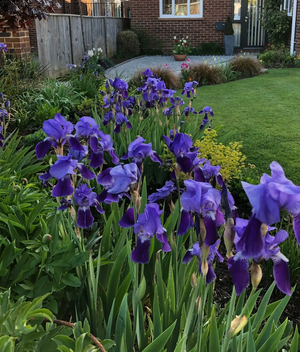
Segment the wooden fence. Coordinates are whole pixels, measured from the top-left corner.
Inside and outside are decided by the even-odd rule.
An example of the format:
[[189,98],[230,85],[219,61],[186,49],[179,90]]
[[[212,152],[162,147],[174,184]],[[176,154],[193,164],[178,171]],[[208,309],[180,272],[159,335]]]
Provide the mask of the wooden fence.
[[116,52],[116,38],[118,32],[129,28],[130,24],[130,20],[126,18],[96,17],[83,16],[82,21],[79,15],[53,14],[48,17],[48,20],[36,21],[36,28],[37,36],[39,61],[48,67],[47,74],[52,77],[57,77],[66,73],[68,63],[79,64],[85,54],[82,30],[82,22],[88,51],[94,48],[102,48],[104,57],[112,57]]

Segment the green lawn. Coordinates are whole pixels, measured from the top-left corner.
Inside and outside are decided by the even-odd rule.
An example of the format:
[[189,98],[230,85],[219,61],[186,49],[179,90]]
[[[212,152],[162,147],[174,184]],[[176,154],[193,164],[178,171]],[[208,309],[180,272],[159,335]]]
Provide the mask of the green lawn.
[[279,69],[277,70],[269,70],[267,74],[252,78],[219,85],[201,87],[197,91],[198,96],[193,105],[198,111],[205,106],[211,106],[215,115],[213,122],[213,127],[220,125],[224,127],[218,132],[220,136],[232,131],[229,140],[241,141],[243,146],[243,152],[247,157],[246,163],[255,164],[259,174],[270,172],[269,165],[273,160],[277,161],[284,167],[287,177],[300,186],[300,69]]

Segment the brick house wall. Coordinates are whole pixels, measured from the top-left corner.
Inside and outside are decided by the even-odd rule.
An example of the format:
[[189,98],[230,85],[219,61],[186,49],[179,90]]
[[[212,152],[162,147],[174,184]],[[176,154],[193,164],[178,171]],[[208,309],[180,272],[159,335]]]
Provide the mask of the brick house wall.
[[297,54],[300,54],[300,0],[298,0],[297,5],[296,16],[296,24],[295,41],[295,46],[294,50],[295,50]]
[[0,32],[0,42],[7,44],[8,54],[8,55],[12,54],[16,54],[22,57],[30,55],[31,50],[30,46],[30,42],[29,33],[28,29],[17,29],[19,30],[12,31]]
[[163,49],[165,53],[170,53],[173,48],[173,36],[179,34],[188,35],[191,43],[192,47],[198,47],[200,43],[213,41],[223,46],[223,40],[224,32],[215,30],[215,22],[220,21],[226,21],[227,16],[231,16],[232,10],[232,0],[203,0],[203,18],[199,19],[183,18],[173,19],[159,18],[160,14],[159,7],[159,0],[150,0],[142,1],[143,3],[141,7],[141,0],[130,0],[131,22],[131,27],[140,30],[144,30],[149,34],[160,39],[163,45]]

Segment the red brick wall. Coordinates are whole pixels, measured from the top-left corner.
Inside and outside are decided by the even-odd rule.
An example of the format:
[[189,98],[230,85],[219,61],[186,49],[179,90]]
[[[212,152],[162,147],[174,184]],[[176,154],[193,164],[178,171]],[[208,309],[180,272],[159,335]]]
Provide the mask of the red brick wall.
[[296,16],[297,14],[296,21],[296,25],[295,42],[295,48],[294,50],[298,53],[296,54],[300,54],[300,0],[298,0],[297,5],[297,9]]
[[198,47],[200,43],[214,41],[223,46],[223,40],[224,32],[215,30],[215,22],[220,21],[226,21],[227,16],[231,16],[232,8],[232,0],[203,0],[203,19],[193,19],[185,18],[171,19],[159,18],[159,0],[130,0],[131,22],[131,27],[137,29],[146,31],[151,35],[157,37],[162,40],[164,51],[170,53],[173,47],[173,36],[180,34],[187,36],[188,34],[192,47]]
[[29,55],[31,50],[30,49],[30,44],[29,33],[28,29],[19,29],[15,31],[0,32],[0,42],[7,44],[8,52],[8,54],[17,54],[21,56]]

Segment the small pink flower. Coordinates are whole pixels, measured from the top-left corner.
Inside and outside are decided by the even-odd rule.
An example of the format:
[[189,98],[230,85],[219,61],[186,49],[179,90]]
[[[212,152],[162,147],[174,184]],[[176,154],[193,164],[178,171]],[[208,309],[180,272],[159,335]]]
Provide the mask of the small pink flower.
[[189,59],[187,59],[187,63],[191,62],[191,60]]
[[189,69],[189,65],[183,62],[181,65],[181,70],[188,70]]
[[165,67],[169,67],[169,64],[165,64]]

